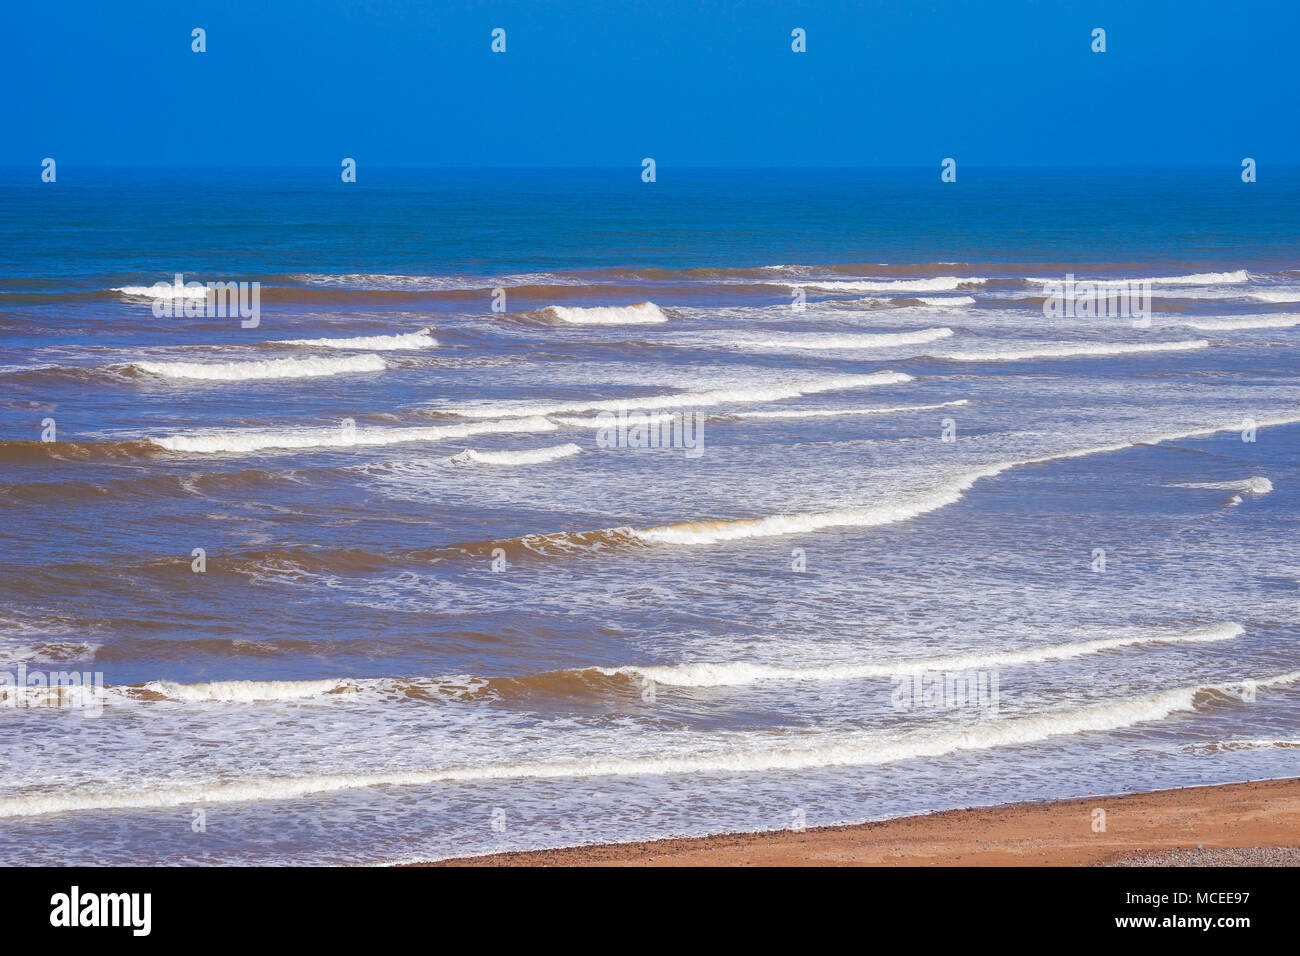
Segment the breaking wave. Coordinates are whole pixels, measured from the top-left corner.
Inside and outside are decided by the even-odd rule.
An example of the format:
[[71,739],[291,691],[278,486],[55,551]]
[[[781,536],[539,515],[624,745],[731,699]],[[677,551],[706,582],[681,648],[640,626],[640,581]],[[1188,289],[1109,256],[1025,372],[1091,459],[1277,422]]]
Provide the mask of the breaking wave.
[[1159,285],[1195,285],[1234,284],[1248,282],[1251,278],[1249,272],[1245,270],[1238,270],[1230,272],[1200,273],[1180,276],[1164,277],[1153,277],[1137,281],[1147,281]]
[[110,688],[110,700],[123,702],[234,703],[264,703],[352,697],[356,695],[377,693],[387,697],[469,697],[486,687],[486,681],[468,676],[442,678],[343,678],[279,681],[235,680],[188,684],[169,681],[156,681]]
[[372,350],[376,351],[421,349],[437,346],[437,341],[433,337],[429,328],[425,328],[416,332],[390,335],[332,338],[280,340],[270,344],[345,349]]
[[953,291],[964,285],[981,285],[988,281],[986,278],[974,277],[963,278],[953,277],[935,277],[931,278],[894,280],[839,280],[786,283],[792,287],[827,292],[870,292],[889,293]]
[[1181,324],[1195,329],[1209,331],[1224,331],[1254,329],[1287,328],[1300,324],[1300,315],[1281,315],[1279,316],[1249,316],[1237,318],[1227,318],[1187,320]]
[[1244,492],[1254,494],[1266,494],[1273,491],[1273,486],[1269,478],[1253,476],[1242,480],[1214,482],[1193,482],[1172,484],[1167,487]]
[[161,283],[155,286],[132,286],[116,287],[111,290],[127,297],[136,298],[161,299],[167,300],[174,299],[195,300],[207,297],[208,291],[205,285],[191,284],[178,288],[173,284]]
[[[1095,286],[1127,284],[1148,282],[1154,285],[1165,285],[1182,286],[1236,284],[1250,281],[1251,276],[1247,270],[1238,270],[1230,272],[1200,273],[1176,276],[1129,278],[1101,278],[1075,277],[1076,284],[1088,283]],[[1051,284],[1064,282],[1063,278],[1050,278],[1035,277],[1024,280],[1030,283]]]
[[144,702],[170,701],[188,703],[244,703],[294,701],[378,692],[387,695],[408,695],[412,688],[436,689],[440,695],[464,699],[507,691],[510,697],[532,688],[544,693],[578,690],[596,676],[652,681],[659,685],[679,687],[714,687],[747,685],[767,681],[825,681],[888,678],[911,673],[1013,666],[1060,660],[1148,645],[1195,644],[1233,640],[1246,632],[1234,622],[1191,630],[1140,633],[1119,637],[998,652],[975,652],[918,659],[797,667],[731,662],[651,666],[594,667],[506,678],[485,678],[465,675],[431,678],[335,678],[279,681],[231,680],[188,684],[162,680],[133,685],[118,685],[110,689],[116,699]]
[[378,446],[412,442],[436,442],[461,439],[476,435],[499,433],[536,433],[556,430],[557,426],[545,418],[534,417],[496,422],[480,422],[440,426],[381,428],[303,428],[268,431],[242,430],[193,435],[181,435],[147,439],[152,443],[169,451],[201,453],[248,453],[268,449],[281,449]]
[[[957,502],[978,481],[1018,467],[1121,451],[1135,446],[1211,435],[1223,431],[1237,431],[1241,426],[1239,422],[1169,434],[1157,435],[1116,443],[991,464],[955,477],[934,487],[872,505],[821,512],[783,514],[751,519],[707,520],[688,521],[638,530],[622,528],[580,533],[584,539],[599,535],[598,541],[605,543],[634,540],[649,544],[706,545],[749,538],[801,534],[837,527],[872,527],[905,521]],[[551,547],[565,541],[571,545],[580,540],[571,532],[560,532],[548,535],[528,536],[537,542]],[[1299,423],[1300,416],[1290,416],[1256,424],[1260,428]],[[549,553],[547,548],[529,547],[540,553]]]
[[1227,740],[1202,743],[1189,744],[1186,749],[1195,750],[1203,750],[1211,752],[1229,752],[1247,750],[1272,749],[1300,749],[1300,740],[1242,739],[1240,740]]
[[148,699],[165,699],[186,702],[257,702],[307,699],[325,694],[343,693],[356,690],[356,685],[349,680],[329,680],[279,681],[230,680],[196,684],[183,684],[170,681],[152,681],[129,690],[130,695]]
[[224,381],[287,379],[354,373],[382,371],[387,367],[383,359],[375,354],[341,358],[278,359],[261,361],[214,363],[161,362],[141,361],[133,363],[133,367],[149,374],[171,379],[182,379]]
[[1300,682],[1300,672],[1290,672],[1258,680],[1189,686],[1022,716],[985,720],[964,728],[904,732],[762,733],[701,736],[691,752],[626,755],[602,754],[573,759],[508,762],[415,769],[290,776],[265,776],[189,784],[160,780],[121,789],[103,787],[20,792],[0,798],[0,818],[127,808],[165,808],[196,803],[220,803],[297,799],[317,794],[380,786],[428,786],[497,780],[679,775],[699,773],[738,773],[885,764],[952,753],[1037,743],[1056,737],[1117,730],[1247,698],[1248,692]]
[[913,378],[905,373],[883,371],[869,374],[828,376],[787,384],[724,387],[697,392],[685,391],[654,396],[601,400],[582,400],[549,404],[514,406],[489,405],[477,406],[455,406],[444,410],[465,417],[477,418],[507,416],[531,416],[580,411],[611,411],[681,407],[705,407],[729,403],[773,401],[796,398],[810,394],[908,382]]
[[754,342],[751,347],[763,349],[828,350],[846,349],[851,350],[885,348],[924,344],[950,337],[954,334],[951,328],[931,328],[912,332],[811,336],[791,336]]
[[818,305],[844,309],[861,308],[875,309],[915,307],[919,306],[954,307],[974,305],[977,301],[974,297],[966,295],[957,295],[953,296],[902,296],[889,298],[879,297],[867,297],[848,299],[827,300]]
[[667,317],[657,305],[648,301],[633,305],[623,306],[588,307],[573,307],[551,306],[541,310],[542,314],[568,324],[587,325],[608,325],[659,324],[667,322]]
[[459,464],[471,463],[506,466],[547,463],[581,453],[581,448],[576,444],[569,443],[561,445],[535,449],[512,451],[481,451],[470,449],[452,457],[451,462]]
[[[552,416],[551,420],[560,425],[577,428],[600,428],[609,426],[610,422],[599,416],[586,417]],[[660,424],[664,422],[671,422],[680,417],[682,413],[662,412],[635,412],[629,419],[629,425],[634,423],[639,426],[646,426]]]
[[799,667],[734,662],[720,663],[699,663],[663,666],[635,666],[595,669],[606,676],[625,675],[648,680],[668,686],[703,687],[745,685],[765,681],[825,681],[891,677],[909,672],[989,668],[1061,660],[1137,646],[1159,644],[1191,644],[1225,641],[1241,636],[1245,631],[1239,624],[1229,623],[1188,632],[1154,633],[1000,652],[970,653],[930,658],[869,663],[846,663]]
[[917,303],[928,306],[964,306],[976,304],[974,297],[962,295],[964,296],[938,297],[919,297],[890,300],[898,304],[908,304]]
[[934,404],[871,408],[790,410],[772,411],[745,411],[728,413],[725,417],[747,419],[773,419],[771,420],[875,415],[933,410],[948,407],[969,405],[969,400],[961,399]]
[[941,359],[968,362],[984,362],[1017,361],[1044,358],[1060,358],[1082,356],[1102,356],[1192,350],[1208,347],[1208,340],[1195,340],[1139,344],[1064,344],[1000,351],[959,352],[933,356]]

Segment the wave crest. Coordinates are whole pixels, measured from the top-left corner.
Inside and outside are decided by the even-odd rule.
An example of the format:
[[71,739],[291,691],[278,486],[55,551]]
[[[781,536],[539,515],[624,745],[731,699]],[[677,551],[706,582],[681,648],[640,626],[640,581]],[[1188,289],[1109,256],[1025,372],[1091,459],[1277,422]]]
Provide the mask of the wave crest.
[[421,349],[437,346],[437,342],[428,327],[415,332],[389,335],[331,338],[279,340],[270,344],[339,349],[350,349],[380,351]]
[[1244,698],[1244,690],[1285,686],[1300,681],[1299,671],[1253,681],[1189,686],[1022,716],[984,720],[970,727],[897,733],[850,731],[829,733],[777,734],[754,733],[739,741],[734,735],[704,737],[692,751],[625,756],[595,755],[571,759],[506,762],[421,769],[317,774],[293,777],[262,776],[194,784],[161,779],[123,789],[88,788],[16,793],[0,798],[0,818],[124,808],[164,808],[193,803],[219,803],[293,799],[321,793],[381,786],[428,786],[497,780],[682,775],[698,773],[728,773],[876,765],[961,752],[1037,743],[1055,737],[1111,731]]
[[1019,361],[1044,358],[1057,358],[1099,356],[1193,350],[1209,347],[1209,341],[1201,339],[1170,342],[1127,344],[1059,344],[1001,351],[984,351],[947,353],[933,357],[947,360],[967,362],[986,362]]
[[452,457],[451,461],[458,464],[473,463],[504,466],[525,465],[547,463],[581,453],[581,448],[576,444],[568,443],[560,445],[536,449],[495,451],[481,451],[470,449]]
[[287,379],[382,371],[387,368],[385,361],[375,354],[341,358],[292,358],[242,362],[204,363],[137,361],[131,364],[136,369],[161,378],[218,381],[237,381]]
[[168,451],[202,453],[248,453],[268,449],[377,446],[414,442],[435,442],[460,439],[481,434],[506,433],[536,433],[556,430],[557,426],[545,418],[534,417],[514,420],[423,427],[379,428],[304,428],[269,431],[233,431],[194,435],[179,435],[147,440]]
[[953,291],[963,286],[981,285],[987,282],[987,278],[977,277],[962,278],[949,276],[917,279],[887,280],[844,280],[812,281],[786,284],[792,287],[809,289],[821,292],[868,292],[889,293]]
[[569,324],[580,325],[611,325],[662,324],[669,320],[660,307],[651,302],[648,301],[626,306],[577,307],[551,306],[539,311],[541,315]]
[[752,343],[752,347],[761,349],[828,350],[858,350],[899,347],[929,343],[950,337],[954,334],[952,329],[944,327],[924,329],[913,332],[876,333],[812,336],[788,336],[778,339],[763,340]]
[[463,417],[531,416],[580,411],[613,411],[645,409],[655,410],[679,407],[705,407],[729,403],[773,401],[796,398],[810,394],[907,382],[913,380],[909,374],[882,371],[876,373],[828,376],[785,384],[723,387],[701,391],[683,391],[661,395],[630,398],[581,400],[542,405],[510,406],[493,405],[452,407],[445,410]]

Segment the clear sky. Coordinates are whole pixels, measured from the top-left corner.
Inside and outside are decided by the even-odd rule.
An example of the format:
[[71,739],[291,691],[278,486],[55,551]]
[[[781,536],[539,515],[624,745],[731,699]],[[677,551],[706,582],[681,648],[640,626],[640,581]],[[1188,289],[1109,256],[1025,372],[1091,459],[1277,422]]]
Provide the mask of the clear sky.
[[[622,166],[650,156],[667,166],[929,166],[950,155],[965,165],[1236,165],[1247,155],[1268,166],[1300,163],[1300,4],[1294,0],[986,0],[913,0],[718,2],[711,0],[420,2],[413,0],[134,0],[130,2],[9,0],[0,14],[0,89],[4,89],[0,164],[26,166],[54,156],[61,165],[337,165],[345,155],[369,165],[462,166]],[[191,52],[191,29],[205,28],[207,53]],[[806,30],[807,53],[791,52],[791,30]],[[491,52],[491,30],[506,30],[506,53]],[[1095,27],[1106,29],[1106,53],[1090,50]]]

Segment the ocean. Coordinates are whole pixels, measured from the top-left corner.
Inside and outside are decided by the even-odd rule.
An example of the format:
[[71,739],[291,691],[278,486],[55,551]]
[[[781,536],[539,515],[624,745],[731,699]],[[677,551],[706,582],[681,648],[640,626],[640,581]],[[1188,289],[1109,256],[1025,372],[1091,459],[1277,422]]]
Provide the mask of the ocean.
[[[1126,792],[1297,775],[1300,739],[1300,177],[1264,167],[1254,184],[1225,169],[977,170],[944,184],[935,170],[672,170],[494,170],[339,170],[90,169],[62,165],[53,184],[31,169],[4,171],[0,202],[0,863],[374,864],[655,837],[811,827],[965,807]],[[245,284],[246,312],[176,288],[180,282]],[[50,690],[75,673],[92,691]]]

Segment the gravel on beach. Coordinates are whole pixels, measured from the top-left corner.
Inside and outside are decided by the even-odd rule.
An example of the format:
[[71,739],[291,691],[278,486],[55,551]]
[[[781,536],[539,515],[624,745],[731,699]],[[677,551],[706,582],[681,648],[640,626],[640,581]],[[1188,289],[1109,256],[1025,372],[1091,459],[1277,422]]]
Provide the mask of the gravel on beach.
[[1243,847],[1239,848],[1183,849],[1151,851],[1128,854],[1114,861],[1096,863],[1095,866],[1128,867],[1155,867],[1178,866],[1217,867],[1248,866],[1263,867],[1300,866],[1300,847]]

